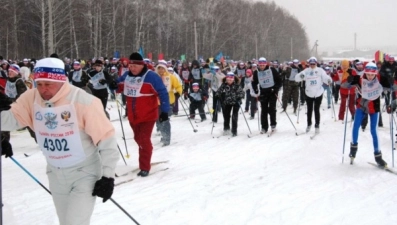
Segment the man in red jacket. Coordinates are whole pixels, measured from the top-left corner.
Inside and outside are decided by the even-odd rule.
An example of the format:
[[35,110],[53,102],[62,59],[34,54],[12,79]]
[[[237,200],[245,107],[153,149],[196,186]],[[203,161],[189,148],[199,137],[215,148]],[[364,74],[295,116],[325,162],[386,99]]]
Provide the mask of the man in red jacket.
[[[124,94],[126,97],[127,102],[126,106],[128,114],[127,114],[130,125],[134,133],[134,138],[139,147],[139,163],[140,171],[137,176],[147,177],[152,166],[150,164],[153,148],[151,140],[151,136],[155,122],[158,118],[160,123],[168,120],[169,104],[169,98],[167,90],[160,76],[153,71],[149,70],[141,55],[135,52],[130,55],[128,68],[130,70],[118,78],[118,82],[124,82]],[[158,111],[159,100],[160,102],[160,117]]]

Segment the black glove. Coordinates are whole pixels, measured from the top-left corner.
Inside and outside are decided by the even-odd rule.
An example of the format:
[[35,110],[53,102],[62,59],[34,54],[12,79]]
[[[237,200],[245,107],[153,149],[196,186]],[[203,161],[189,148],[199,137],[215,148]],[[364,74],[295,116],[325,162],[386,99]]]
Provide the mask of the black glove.
[[10,105],[12,104],[12,100],[6,95],[4,93],[0,92],[0,111],[7,110],[8,110],[12,107]]
[[105,202],[109,199],[110,199],[113,193],[114,185],[114,179],[112,178],[107,178],[102,176],[102,177],[100,180],[96,181],[92,195],[95,196],[97,196],[103,198],[103,202]]
[[184,92],[184,99],[187,100],[188,98],[188,92]]
[[13,156],[12,145],[8,142],[10,141],[4,140],[1,143],[2,151],[2,155],[5,155],[6,158],[9,157]]
[[173,95],[175,95],[175,98],[179,98],[180,96],[181,95],[177,92]]
[[106,80],[104,79],[102,79],[98,81],[100,84],[105,85],[106,84]]
[[159,119],[160,123],[168,120],[169,118],[168,113],[164,112],[161,112],[160,117],[159,115]]
[[392,76],[386,76],[388,77],[389,85],[392,86],[394,84],[395,78]]
[[349,75],[347,79],[348,84],[349,83],[352,83],[353,81],[353,76],[351,75]]

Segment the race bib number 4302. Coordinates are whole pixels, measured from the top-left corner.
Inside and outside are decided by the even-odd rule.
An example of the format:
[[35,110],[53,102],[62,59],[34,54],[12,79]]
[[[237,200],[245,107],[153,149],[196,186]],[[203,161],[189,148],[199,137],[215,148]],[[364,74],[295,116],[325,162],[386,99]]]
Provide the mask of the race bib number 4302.
[[66,139],[58,139],[44,138],[43,149],[45,149],[48,151],[69,151],[68,143]]

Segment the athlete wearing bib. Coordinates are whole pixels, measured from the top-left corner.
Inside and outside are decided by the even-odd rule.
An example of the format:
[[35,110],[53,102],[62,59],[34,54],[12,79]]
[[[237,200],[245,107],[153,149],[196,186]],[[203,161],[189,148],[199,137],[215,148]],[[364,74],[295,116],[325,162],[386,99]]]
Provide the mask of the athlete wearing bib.
[[[156,68],[156,73],[159,74],[167,90],[169,97],[170,109],[168,113],[168,117],[172,115],[172,109],[174,105],[175,101],[175,97],[174,93],[177,93],[178,97],[182,94],[182,86],[179,82],[176,77],[171,74],[167,71],[166,63],[164,60],[160,60],[159,63]],[[161,122],[158,120],[156,120],[156,125],[157,129],[161,134],[162,138],[161,139],[162,144],[163,142],[163,146],[166,146],[170,144],[171,136],[171,125],[169,120],[168,120]],[[161,114],[161,105],[159,105],[159,114]]]
[[363,119],[366,114],[370,115],[369,116],[370,124],[370,129],[373,141],[374,152],[375,160],[379,166],[383,167],[387,165],[385,161],[382,158],[379,141],[377,133],[377,128],[380,109],[380,97],[383,91],[383,87],[388,88],[391,86],[387,78],[379,75],[377,67],[374,63],[370,62],[365,66],[364,73],[361,78],[359,75],[350,75],[348,78],[348,82],[352,85],[357,85],[359,92],[358,98],[356,102],[356,108],[352,132],[352,137],[351,148],[349,156],[354,159],[357,153],[359,129]]
[[[142,57],[139,53],[135,52],[130,55],[129,70],[118,79],[117,82],[124,82],[124,93],[127,99],[128,117],[129,122],[134,134],[134,139],[139,147],[139,165],[140,171],[137,175],[144,177],[149,175],[152,152],[153,148],[151,140],[151,136],[155,122],[158,118],[160,122],[168,121],[168,114],[170,110],[169,95],[165,86],[158,74],[148,69]],[[161,116],[159,117],[158,107],[160,101]]]
[[[282,84],[281,78],[278,72],[274,68],[269,66],[265,58],[261,57],[258,61],[258,70],[254,71],[252,85],[253,89],[256,94],[260,93],[259,98],[260,103],[261,101],[261,120],[262,132],[265,133],[268,131],[269,126],[268,115],[270,116],[270,125],[272,130],[275,130],[277,124],[276,119],[276,107],[277,95],[278,91]],[[259,85],[259,90],[257,89]]]
[[94,66],[94,70],[90,72],[89,71],[90,83],[90,87],[93,95],[101,100],[104,109],[105,111],[107,103],[108,97],[108,87],[115,89],[117,88],[116,82],[112,78],[106,70],[104,70],[102,61],[100,60],[96,60]]
[[[190,72],[189,79],[191,83],[189,84],[198,83],[201,87],[202,85],[203,80],[203,76],[200,67],[199,62],[197,60],[193,60]],[[190,92],[192,91],[192,87],[190,87]]]
[[64,63],[56,58],[46,58],[38,61],[34,71],[35,80],[38,88],[28,90],[12,105],[10,110],[1,112],[1,125],[3,130],[14,130],[28,125],[36,132],[38,143],[47,161],[47,173],[49,181],[49,186],[61,225],[78,224],[90,224],[90,218],[94,208],[96,196],[102,197],[104,202],[110,198],[113,192],[115,167],[119,157],[116,140],[114,136],[115,131],[111,123],[106,117],[99,99],[74,86],[70,85],[64,71]]
[[315,132],[319,134],[320,117],[320,113],[319,109],[322,101],[324,91],[323,84],[330,85],[331,79],[321,67],[317,67],[317,60],[315,57],[311,57],[309,60],[310,67],[307,68],[295,76],[295,82],[300,82],[305,81],[305,93],[307,105],[307,127],[306,132],[310,131],[312,123],[312,119],[313,107],[314,105],[315,121]]
[[73,70],[70,71],[69,74],[68,78],[71,83],[75,86],[83,89],[86,90],[86,87],[89,80],[89,78],[87,74],[81,67],[80,62],[76,61],[73,64]]

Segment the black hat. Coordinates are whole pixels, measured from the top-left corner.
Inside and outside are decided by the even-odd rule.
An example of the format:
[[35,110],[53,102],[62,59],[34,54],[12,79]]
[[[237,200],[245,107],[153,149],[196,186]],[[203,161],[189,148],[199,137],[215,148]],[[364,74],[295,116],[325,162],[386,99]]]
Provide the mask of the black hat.
[[130,59],[130,63],[133,64],[138,64],[142,65],[145,64],[143,60],[143,57],[137,52],[135,52],[131,54],[129,58]]
[[49,56],[52,58],[59,58],[59,57],[57,53],[54,53]]
[[104,63],[100,60],[96,60],[94,64],[97,65],[102,65]]

